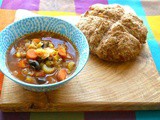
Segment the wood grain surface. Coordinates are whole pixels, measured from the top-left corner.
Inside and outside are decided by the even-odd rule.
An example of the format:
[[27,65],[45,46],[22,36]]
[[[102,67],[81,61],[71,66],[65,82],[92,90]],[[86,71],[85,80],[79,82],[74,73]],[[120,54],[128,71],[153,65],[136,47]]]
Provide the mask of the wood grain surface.
[[88,63],[79,75],[65,85],[59,89],[54,91],[43,93],[38,93],[29,91],[24,89],[20,86],[5,77],[3,86],[1,99],[0,104],[0,109],[4,111],[36,111],[34,112],[43,111],[95,111],[118,110],[139,110],[160,109],[160,80],[157,80],[159,76],[155,66],[148,48],[147,43],[143,48],[143,49],[139,57],[135,60],[129,62],[123,63],[111,63],[105,62],[99,59],[95,56],[90,55]]

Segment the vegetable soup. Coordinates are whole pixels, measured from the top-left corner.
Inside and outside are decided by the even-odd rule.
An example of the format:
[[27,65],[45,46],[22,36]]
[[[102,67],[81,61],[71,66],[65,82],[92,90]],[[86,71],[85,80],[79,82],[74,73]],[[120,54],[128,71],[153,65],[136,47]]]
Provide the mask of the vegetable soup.
[[76,48],[70,40],[66,37],[56,33],[43,31],[41,32],[37,32],[25,35],[22,37],[16,40],[9,48],[6,55],[7,59],[7,65],[11,73],[17,78],[25,82],[32,84],[48,84],[55,83],[61,81],[65,79],[69,76],[75,71],[77,62],[78,60],[78,52]]

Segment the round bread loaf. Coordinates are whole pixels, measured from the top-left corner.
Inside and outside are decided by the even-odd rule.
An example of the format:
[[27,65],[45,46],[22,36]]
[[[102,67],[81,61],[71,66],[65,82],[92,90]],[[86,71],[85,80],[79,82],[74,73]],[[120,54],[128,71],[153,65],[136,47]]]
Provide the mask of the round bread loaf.
[[78,23],[77,22],[77,27],[83,32],[87,39],[90,47],[90,51],[91,53],[96,55],[101,59],[108,61],[120,62],[127,61],[133,59],[135,59],[139,54],[141,50],[142,46],[146,41],[147,34],[147,30],[143,23],[143,21],[137,17],[135,13],[131,12],[130,12],[123,7],[119,5],[112,5],[94,4],[96,5],[92,5],[86,13],[82,15]]

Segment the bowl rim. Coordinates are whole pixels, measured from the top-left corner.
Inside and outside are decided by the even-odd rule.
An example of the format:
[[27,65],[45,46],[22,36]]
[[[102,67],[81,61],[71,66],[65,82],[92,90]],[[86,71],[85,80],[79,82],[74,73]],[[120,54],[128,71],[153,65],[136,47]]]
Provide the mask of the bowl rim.
[[[87,57],[87,60],[86,58],[82,67],[81,65],[81,67],[75,74],[75,72],[77,68],[75,70],[71,75],[72,76],[70,76],[64,80],[63,80],[59,82],[48,84],[36,85],[38,84],[30,84],[22,81],[15,77],[16,76],[10,75],[13,76],[12,78],[8,75],[3,72],[0,67],[0,71],[7,77],[11,80],[23,86],[28,87],[44,88],[45,86],[45,88],[61,85],[69,81],[78,75],[82,70],[85,66],[89,58],[89,45],[87,39],[83,33],[74,25],[66,21],[56,17],[44,16],[31,16],[33,17],[29,17],[18,20],[5,27],[0,33],[0,35],[1,37],[1,33],[5,31],[6,29],[11,28],[9,27],[14,25],[14,24],[24,20],[31,19],[42,18],[46,19],[45,18],[55,19],[59,20],[63,22],[65,22],[71,26],[79,32],[83,37],[87,46],[86,50],[85,50],[87,54],[86,53]],[[8,68],[8,72],[10,72],[9,70]]]

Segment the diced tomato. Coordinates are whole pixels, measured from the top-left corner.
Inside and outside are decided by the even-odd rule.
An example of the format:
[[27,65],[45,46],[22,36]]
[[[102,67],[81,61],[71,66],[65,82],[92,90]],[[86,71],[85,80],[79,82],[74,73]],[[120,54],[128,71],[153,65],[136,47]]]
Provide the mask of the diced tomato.
[[67,75],[67,71],[65,69],[61,69],[57,74],[57,79],[60,81],[64,80],[65,78],[66,80]]
[[19,61],[18,66],[18,67],[23,68],[27,67],[27,60],[25,59],[23,59]]

